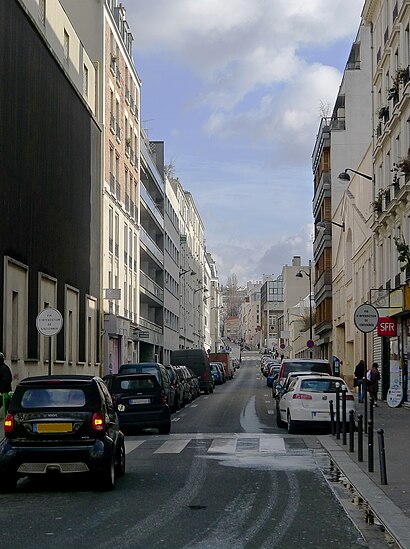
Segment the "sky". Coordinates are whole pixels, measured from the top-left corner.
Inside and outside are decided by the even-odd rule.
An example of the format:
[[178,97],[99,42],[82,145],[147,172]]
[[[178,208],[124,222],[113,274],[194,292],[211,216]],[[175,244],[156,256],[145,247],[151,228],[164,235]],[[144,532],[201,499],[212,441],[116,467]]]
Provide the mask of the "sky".
[[235,272],[240,284],[261,279],[264,274],[280,275],[283,265],[290,264],[294,255],[300,255],[305,266],[312,255],[312,211],[313,183],[311,156],[321,116],[331,112],[351,47],[359,27],[363,0],[170,0],[123,0],[127,19],[134,37],[133,52],[136,69],[142,81],[141,102],[141,119],[150,139],[165,141],[165,162],[171,164],[184,189],[192,193],[205,228],[206,247],[215,259],[221,285]]

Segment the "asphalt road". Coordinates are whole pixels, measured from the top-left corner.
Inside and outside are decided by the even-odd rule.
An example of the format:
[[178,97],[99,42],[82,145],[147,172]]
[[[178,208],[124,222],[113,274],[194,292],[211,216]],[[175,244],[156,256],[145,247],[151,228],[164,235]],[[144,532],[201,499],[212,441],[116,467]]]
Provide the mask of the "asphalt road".
[[328,462],[314,435],[289,435],[276,427],[273,402],[265,381],[260,375],[258,355],[243,356],[242,366],[233,380],[217,387],[213,395],[202,396],[173,416],[171,436],[158,436],[155,431],[127,437],[127,468],[125,477],[119,479],[113,493],[94,492],[88,482],[82,479],[20,480],[16,494],[0,495],[0,548],[7,548],[161,548],[307,548],[360,548],[368,546],[346,513],[331,489],[322,471]]

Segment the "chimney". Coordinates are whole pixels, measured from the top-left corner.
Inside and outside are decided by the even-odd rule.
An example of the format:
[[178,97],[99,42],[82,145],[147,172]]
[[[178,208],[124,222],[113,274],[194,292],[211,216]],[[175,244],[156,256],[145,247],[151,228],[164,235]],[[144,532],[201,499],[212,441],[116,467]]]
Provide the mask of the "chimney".
[[292,266],[296,266],[300,267],[301,265],[301,256],[293,256],[292,262]]

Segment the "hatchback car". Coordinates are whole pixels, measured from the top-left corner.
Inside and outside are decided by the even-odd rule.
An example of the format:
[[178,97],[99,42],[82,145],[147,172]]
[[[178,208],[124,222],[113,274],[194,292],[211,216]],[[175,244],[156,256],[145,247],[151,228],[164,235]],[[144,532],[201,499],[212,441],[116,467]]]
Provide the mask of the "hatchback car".
[[354,396],[342,378],[324,375],[313,375],[308,375],[295,377],[291,382],[286,392],[283,393],[279,401],[279,410],[278,423],[281,425],[286,425],[289,433],[295,433],[299,427],[306,426],[330,426],[330,408],[329,403],[333,402],[334,410],[336,406],[336,395],[337,389],[346,388],[346,410],[348,415],[351,410],[355,410]]
[[280,364],[278,363],[274,363],[270,365],[270,367],[267,378],[266,377],[268,387],[272,387],[275,379],[278,378],[280,370]]
[[5,438],[0,444],[0,489],[7,491],[15,490],[18,477],[42,475],[49,473],[71,474],[78,473],[92,473],[99,489],[109,490],[113,488],[117,477],[125,473],[125,456],[124,437],[119,427],[119,421],[110,394],[101,378],[89,376],[54,376],[29,377],[18,384],[10,402],[9,409],[4,421]]
[[217,384],[219,385],[223,383],[223,379],[222,374],[220,369],[218,368],[217,363],[211,362],[210,361],[210,366],[212,375],[214,379],[215,384]]
[[302,372],[309,371],[313,373],[327,373],[331,376],[333,374],[331,365],[330,365],[329,361],[322,359],[305,359],[294,358],[290,359],[283,359],[281,365],[279,377],[279,382],[282,386],[284,384],[287,377],[290,372]]
[[158,429],[160,434],[169,434],[171,429],[171,417],[167,396],[161,387],[156,376],[152,374],[118,374],[111,377],[109,383],[109,390],[112,396],[118,415],[121,429],[125,432],[147,428],[153,428]]

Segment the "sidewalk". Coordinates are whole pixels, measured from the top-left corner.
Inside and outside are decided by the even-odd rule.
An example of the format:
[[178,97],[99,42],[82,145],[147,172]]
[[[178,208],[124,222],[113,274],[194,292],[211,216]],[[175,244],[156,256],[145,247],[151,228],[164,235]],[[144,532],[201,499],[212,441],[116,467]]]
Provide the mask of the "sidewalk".
[[[365,433],[363,439],[363,462],[359,463],[357,457],[357,433],[355,433],[355,453],[349,453],[349,433],[347,437],[347,445],[343,446],[341,437],[339,441],[331,435],[318,437],[322,445],[358,493],[369,505],[380,521],[403,548],[410,549],[410,409],[405,407],[391,408],[384,402],[378,402],[378,407],[374,409],[374,473],[368,473],[368,439]],[[387,477],[388,485],[381,485],[380,478],[379,455],[377,429],[384,428]],[[357,414],[363,414],[363,404],[357,404]]]

